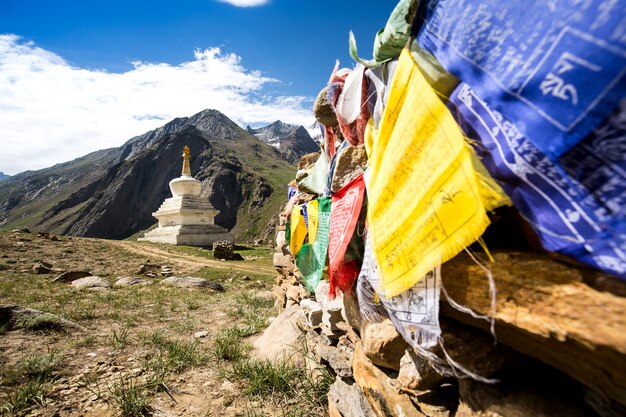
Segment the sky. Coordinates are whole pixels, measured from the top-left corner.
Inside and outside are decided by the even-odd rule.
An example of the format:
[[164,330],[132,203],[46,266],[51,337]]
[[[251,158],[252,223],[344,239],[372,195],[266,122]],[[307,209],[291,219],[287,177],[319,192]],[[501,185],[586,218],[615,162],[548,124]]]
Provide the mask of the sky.
[[383,25],[398,1],[256,0],[106,0],[56,0],[0,0],[0,172],[12,175],[27,170],[36,170],[74,159],[93,151],[122,145],[126,140],[162,125],[176,117],[190,116],[206,108],[216,108],[241,125],[261,126],[277,120],[309,127],[314,121],[312,110],[314,98],[327,81],[337,58],[343,67],[354,67],[348,53],[348,32],[355,32],[361,56],[370,57],[374,36]]

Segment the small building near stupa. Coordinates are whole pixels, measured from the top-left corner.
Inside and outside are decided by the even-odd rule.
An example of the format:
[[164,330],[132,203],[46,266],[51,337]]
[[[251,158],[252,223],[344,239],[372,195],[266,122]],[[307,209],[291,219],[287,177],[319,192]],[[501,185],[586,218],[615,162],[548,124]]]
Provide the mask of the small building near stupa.
[[222,240],[234,242],[233,236],[224,228],[214,224],[214,217],[219,213],[206,198],[201,197],[201,182],[192,177],[190,166],[190,148],[186,145],[183,150],[183,167],[181,176],[170,181],[169,186],[172,194],[172,198],[167,198],[153,215],[158,219],[158,227],[148,232],[138,240],[178,245],[201,246],[211,246],[215,241]]

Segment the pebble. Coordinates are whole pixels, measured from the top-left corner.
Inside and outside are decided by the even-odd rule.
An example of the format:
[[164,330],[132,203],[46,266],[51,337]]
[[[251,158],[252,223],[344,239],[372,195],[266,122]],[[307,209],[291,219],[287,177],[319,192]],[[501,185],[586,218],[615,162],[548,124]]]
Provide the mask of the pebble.
[[203,338],[208,336],[209,334],[209,332],[207,331],[199,331],[200,332],[196,332],[194,335],[195,338]]

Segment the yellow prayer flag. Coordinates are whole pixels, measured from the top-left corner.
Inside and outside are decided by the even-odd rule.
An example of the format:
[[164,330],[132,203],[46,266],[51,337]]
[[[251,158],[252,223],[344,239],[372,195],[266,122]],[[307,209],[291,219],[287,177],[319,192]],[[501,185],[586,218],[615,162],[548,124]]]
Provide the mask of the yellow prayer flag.
[[290,237],[290,248],[291,254],[295,257],[300,250],[304,242],[305,238],[307,234],[307,230],[302,212],[302,208],[299,206],[295,206],[292,212],[290,223],[290,228],[291,232]]
[[315,240],[317,234],[318,224],[318,200],[311,200],[307,205],[308,227],[308,242],[312,244]]
[[437,96],[416,65],[406,48],[400,56],[393,78],[388,101],[369,160],[368,217],[374,251],[379,264],[382,286],[386,297],[395,296],[413,286],[435,267],[451,258],[482,235],[489,222],[480,193],[470,154],[459,127],[446,107]]

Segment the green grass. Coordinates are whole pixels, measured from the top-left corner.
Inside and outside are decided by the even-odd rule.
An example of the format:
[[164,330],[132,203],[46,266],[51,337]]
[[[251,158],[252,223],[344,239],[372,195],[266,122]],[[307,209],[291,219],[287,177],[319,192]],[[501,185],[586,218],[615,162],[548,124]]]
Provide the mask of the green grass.
[[[0,405],[0,415],[20,415],[25,411],[36,406],[43,406],[50,387],[50,382],[55,380],[59,375],[63,365],[62,359],[58,351],[54,350],[48,350],[48,352],[43,354],[36,352],[30,353],[18,362],[14,370],[4,370],[9,371],[9,375],[3,375],[3,379],[12,381],[16,386]],[[21,384],[17,383],[22,380]]]
[[175,372],[179,373],[191,367],[197,366],[202,364],[204,360],[204,356],[198,347],[198,342],[195,341],[187,342],[179,340],[171,341],[165,345],[167,354],[166,362],[167,368],[171,369]]
[[36,353],[31,353],[18,362],[18,369],[21,375],[30,380],[37,379],[44,381],[52,380],[59,372],[63,364],[61,356],[57,350],[49,350],[46,354]]
[[274,301],[261,298],[249,293],[242,293],[237,295],[236,300],[241,303],[249,306],[255,309],[262,308],[270,308],[274,306]]
[[34,379],[28,381],[23,385],[15,389],[6,399],[4,403],[0,405],[0,415],[17,415],[29,408],[35,406],[42,406],[45,404],[45,400],[49,387],[47,383],[40,379]]
[[16,325],[26,330],[35,331],[58,330],[62,330],[61,320],[58,316],[49,313],[45,313],[40,315],[27,317],[21,320]]
[[112,330],[111,342],[114,347],[118,349],[122,349],[126,347],[129,342],[129,329],[127,326],[120,329],[119,332],[115,329]]
[[151,415],[151,408],[149,404],[149,393],[145,385],[133,378],[122,377],[110,390],[110,396],[114,403],[118,408],[122,417],[139,417]]
[[219,360],[234,361],[242,360],[249,349],[241,340],[243,336],[238,327],[231,327],[233,328],[228,328],[218,333],[213,343],[211,354],[214,358]]
[[296,398],[304,405],[311,410],[323,410],[327,404],[327,397],[330,386],[334,381],[333,375],[324,367],[319,367],[313,370],[309,370],[304,366],[299,366],[290,361],[279,361],[274,363],[268,360],[260,360],[248,359],[239,361],[233,363],[231,377],[236,380],[244,381],[246,385],[243,391],[245,395],[252,397],[271,397],[283,402]]

